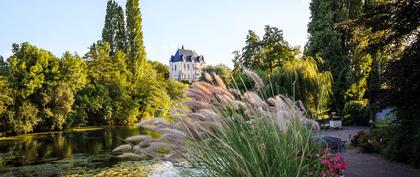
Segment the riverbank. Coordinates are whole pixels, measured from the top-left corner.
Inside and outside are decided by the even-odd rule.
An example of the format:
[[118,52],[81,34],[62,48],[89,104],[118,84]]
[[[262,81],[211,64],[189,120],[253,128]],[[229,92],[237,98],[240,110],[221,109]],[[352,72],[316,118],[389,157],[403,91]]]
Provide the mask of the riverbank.
[[[60,133],[73,132],[77,132],[90,131],[99,130],[103,129],[107,127],[116,127],[114,126],[93,126],[89,127],[89,126],[87,127],[77,127],[73,128],[65,129],[61,131],[57,131],[39,132],[26,134],[22,134],[13,136],[0,136],[0,141],[5,140],[16,140],[24,138],[26,136],[44,135],[51,134]],[[119,127],[123,127],[125,126],[121,126]]]

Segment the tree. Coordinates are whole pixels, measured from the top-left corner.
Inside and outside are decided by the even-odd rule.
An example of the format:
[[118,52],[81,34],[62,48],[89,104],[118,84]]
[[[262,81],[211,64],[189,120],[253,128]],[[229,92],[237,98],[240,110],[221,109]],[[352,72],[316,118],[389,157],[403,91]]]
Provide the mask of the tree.
[[[419,120],[420,112],[420,74],[419,70],[420,64],[420,33],[418,29],[420,28],[420,2],[412,0],[400,0],[396,1],[379,1],[371,2],[365,8],[365,14],[350,25],[354,31],[362,29],[369,32],[364,35],[365,53],[377,55],[386,55],[390,58],[384,62],[384,69],[376,69],[383,72],[375,73],[375,89],[370,88],[369,98],[377,100],[376,105],[383,107],[392,107],[396,109],[398,117],[396,121],[387,130],[384,138],[384,144],[381,150],[385,156],[392,159],[410,163],[418,166],[420,161],[419,144],[417,140],[420,135],[420,118]],[[372,64],[378,63],[382,61],[375,61]],[[377,66],[373,65],[372,70]]]
[[117,5],[119,4],[113,0],[108,0],[107,5],[104,27],[102,33],[102,41],[107,42],[110,46],[110,51],[111,55],[115,55],[116,51],[120,51],[127,52],[127,40],[125,26],[124,17],[124,13],[121,6]]
[[332,80],[331,73],[327,71],[325,72],[320,72],[317,67],[316,62],[313,58],[309,57],[305,58],[297,58],[285,62],[281,68],[277,68],[271,74],[267,71],[256,71],[262,78],[264,83],[269,83],[261,88],[255,88],[252,79],[245,76],[246,74],[242,73],[234,77],[235,86],[238,86],[239,90],[243,91],[252,90],[262,93],[266,98],[280,94],[285,95],[295,100],[303,101],[302,102],[309,114],[315,118],[325,116],[329,109],[328,104],[330,100],[332,92],[332,88],[331,84]]
[[7,69],[7,64],[4,60],[2,56],[0,56],[0,75],[4,75],[6,73]]
[[152,66],[157,72],[160,75],[159,78],[164,78],[165,80],[169,79],[169,68],[168,66],[157,61],[149,61],[149,62]]
[[143,42],[142,19],[139,4],[139,0],[127,0],[126,6],[127,28],[127,35],[129,47],[128,54],[129,62],[129,66],[131,66],[131,70],[134,76],[136,76],[141,68],[141,66],[146,60],[146,53]]
[[47,130],[61,130],[68,116],[72,110],[74,99],[74,93],[85,85],[86,79],[84,64],[80,57],[72,55],[67,52],[61,59],[56,57],[46,50],[40,49],[28,43],[22,43],[21,45],[13,44],[13,54],[9,59],[9,65],[6,77],[8,81],[9,88],[14,91],[9,95],[13,100],[7,104],[8,113],[2,115],[3,120],[9,127],[7,129],[9,133],[27,133],[36,130],[46,131]]
[[265,28],[265,33],[262,39],[257,36],[255,32],[250,30],[246,38],[246,45],[242,48],[242,52],[234,52],[235,57],[233,61],[235,66],[235,70],[237,70],[237,67],[242,67],[255,70],[266,70],[272,72],[276,68],[280,67],[287,61],[292,59],[299,53],[299,49],[290,46],[284,39],[282,30],[279,30],[278,28],[267,25]]
[[125,53],[118,51],[113,55],[110,55],[110,47],[108,43],[100,41],[90,47],[89,55],[88,72],[90,84],[79,92],[76,97],[75,114],[72,118],[72,123],[81,125],[86,124],[92,125],[111,124],[126,124],[136,122],[138,113],[137,109],[139,105],[135,102],[131,95],[131,91],[132,85],[129,79],[132,77],[130,72],[126,63],[127,58]]
[[333,78],[333,90],[334,98],[332,103],[332,107],[339,112],[343,110],[345,102],[345,94],[352,83],[350,79],[351,73],[350,67],[351,63],[349,50],[353,47],[347,43],[350,37],[349,32],[343,29],[336,28],[336,24],[350,18],[356,18],[360,15],[362,7],[362,0],[335,0],[331,1],[313,0],[310,4],[311,15],[308,27],[309,38],[305,48],[305,54],[314,57],[320,57],[322,60],[317,61],[318,67],[321,71],[331,71]]

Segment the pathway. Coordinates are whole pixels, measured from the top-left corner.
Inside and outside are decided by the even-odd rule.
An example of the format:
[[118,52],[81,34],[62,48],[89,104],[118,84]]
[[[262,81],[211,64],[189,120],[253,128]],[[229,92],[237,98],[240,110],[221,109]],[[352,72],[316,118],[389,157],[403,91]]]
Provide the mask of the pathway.
[[[377,154],[360,153],[357,148],[350,147],[345,154],[346,161],[348,162],[348,168],[345,174],[346,177],[420,177],[420,170],[412,168],[406,165],[394,162],[387,161],[384,158]],[[362,127],[346,127],[342,130],[331,130],[321,131],[321,134],[325,136],[330,136],[339,137],[343,140],[347,141],[349,145],[351,137],[357,134],[358,131],[363,130],[367,132],[368,128]]]

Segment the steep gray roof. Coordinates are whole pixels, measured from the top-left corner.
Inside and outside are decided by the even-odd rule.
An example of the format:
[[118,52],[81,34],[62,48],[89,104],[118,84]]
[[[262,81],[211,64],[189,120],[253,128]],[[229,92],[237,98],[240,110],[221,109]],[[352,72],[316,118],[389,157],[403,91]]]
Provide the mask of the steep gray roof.
[[177,50],[174,56],[173,54],[170,59],[170,62],[176,62],[180,61],[191,62],[204,62],[204,57],[197,54],[194,50],[184,49],[184,47],[181,47],[183,48]]

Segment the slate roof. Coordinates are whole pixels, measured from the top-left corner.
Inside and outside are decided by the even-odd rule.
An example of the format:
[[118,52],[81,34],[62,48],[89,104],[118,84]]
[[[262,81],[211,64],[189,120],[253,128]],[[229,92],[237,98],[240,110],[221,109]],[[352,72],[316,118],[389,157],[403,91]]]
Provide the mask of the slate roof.
[[184,49],[184,47],[181,47],[183,48],[177,50],[174,56],[173,54],[170,59],[170,62],[177,62],[181,61],[190,62],[204,62],[204,57],[199,55],[193,50]]

